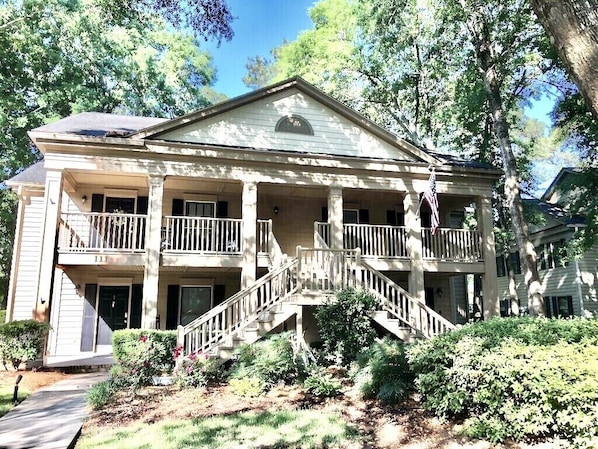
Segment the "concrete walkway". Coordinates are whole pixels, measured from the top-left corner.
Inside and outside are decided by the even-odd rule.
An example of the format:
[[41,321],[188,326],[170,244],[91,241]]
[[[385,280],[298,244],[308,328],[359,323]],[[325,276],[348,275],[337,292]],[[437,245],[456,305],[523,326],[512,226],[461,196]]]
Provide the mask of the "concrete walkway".
[[107,377],[107,372],[70,375],[69,379],[60,381],[52,385],[36,391],[25,400],[7,414],[0,418],[0,449],[65,449],[74,447],[74,443],[80,431],[83,421],[87,417],[88,411],[85,398],[85,394],[89,387]]

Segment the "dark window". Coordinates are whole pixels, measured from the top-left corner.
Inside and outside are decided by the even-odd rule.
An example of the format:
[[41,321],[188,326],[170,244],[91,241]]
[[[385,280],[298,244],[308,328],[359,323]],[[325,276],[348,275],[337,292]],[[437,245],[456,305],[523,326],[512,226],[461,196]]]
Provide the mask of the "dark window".
[[546,301],[546,317],[560,317],[564,318],[568,317],[573,316],[573,307],[572,296],[556,296],[552,297],[547,297],[545,301]]
[[515,252],[510,254],[509,259],[510,269],[512,269],[515,275],[516,274],[521,274],[521,263],[520,256],[519,252]]
[[280,132],[284,132],[300,134],[309,135],[313,136],[314,134],[313,130],[311,126],[307,120],[300,116],[296,115],[290,115],[280,118],[278,121],[275,128],[275,131]]
[[497,276],[499,277],[503,277],[507,275],[507,273],[505,261],[505,255],[501,255],[497,257],[496,258],[497,272]]

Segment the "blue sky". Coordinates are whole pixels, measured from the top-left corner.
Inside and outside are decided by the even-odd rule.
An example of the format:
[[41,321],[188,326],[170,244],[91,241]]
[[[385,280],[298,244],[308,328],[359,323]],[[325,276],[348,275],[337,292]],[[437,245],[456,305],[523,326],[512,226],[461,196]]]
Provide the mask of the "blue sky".
[[219,48],[211,41],[202,46],[213,55],[218,80],[213,87],[217,91],[223,93],[230,98],[249,92],[248,88],[243,84],[242,79],[246,72],[245,65],[248,58],[257,55],[269,58],[271,49],[281,44],[284,39],[294,40],[299,33],[312,27],[307,9],[313,5],[316,0],[228,0],[227,2],[235,19],[232,24],[233,30],[235,34],[231,42],[223,41]]

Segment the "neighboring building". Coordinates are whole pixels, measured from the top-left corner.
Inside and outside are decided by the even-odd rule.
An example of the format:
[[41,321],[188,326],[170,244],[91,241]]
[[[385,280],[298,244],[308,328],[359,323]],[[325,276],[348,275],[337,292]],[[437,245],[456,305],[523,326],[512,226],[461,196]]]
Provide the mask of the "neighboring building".
[[[577,230],[584,227],[584,219],[578,216],[570,217],[567,211],[568,197],[566,186],[574,184],[580,170],[573,168],[563,168],[550,186],[539,200],[531,199],[525,200],[526,205],[535,212],[533,222],[530,226],[530,239],[535,246],[538,257],[538,268],[548,317],[559,317],[598,315],[598,248],[594,247],[584,253],[579,259],[569,261],[566,257],[567,244]],[[507,255],[498,255],[497,260],[498,287],[501,300],[501,315],[508,315],[510,311],[511,298],[516,297],[522,312],[527,309],[527,292],[518,251],[514,251]],[[515,275],[509,282],[509,270]]]
[[[46,362],[111,352],[111,331],[124,328],[176,329],[180,324],[186,351],[226,349],[239,340],[250,341],[273,329],[294,329],[309,340],[318,339],[312,307],[335,290],[346,285],[361,285],[384,301],[376,320],[380,326],[406,338],[411,334],[431,335],[469,319],[469,308],[480,307],[485,317],[499,314],[491,205],[492,190],[500,171],[493,168],[427,152],[382,129],[297,77],[188,115],[170,120],[91,113],[78,114],[33,130],[29,135],[45,158],[6,183],[18,193],[19,201],[14,257],[8,302],[8,320],[36,317],[52,324],[46,352]],[[429,188],[430,167],[436,172],[441,228],[432,236],[429,207],[420,205],[421,194]],[[474,210],[479,229],[462,229],[466,210]],[[467,274],[477,282],[464,282]]]

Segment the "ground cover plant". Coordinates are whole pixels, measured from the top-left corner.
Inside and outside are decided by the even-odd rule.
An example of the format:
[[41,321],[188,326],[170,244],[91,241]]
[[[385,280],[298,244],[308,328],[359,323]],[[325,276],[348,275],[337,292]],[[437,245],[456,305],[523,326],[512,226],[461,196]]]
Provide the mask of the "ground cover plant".
[[477,323],[421,343],[409,348],[409,361],[416,375],[416,387],[423,396],[425,406],[440,416],[466,419],[466,430],[472,436],[485,438],[495,442],[512,438],[518,441],[533,440],[566,441],[567,447],[583,447],[597,443],[598,433],[598,320],[573,319],[567,320],[536,318],[509,318]]
[[182,447],[235,449],[241,447],[249,449],[254,448],[318,448],[347,447],[357,439],[357,431],[341,419],[338,415],[314,410],[276,410],[270,411],[237,413],[226,416],[215,416],[199,419],[167,421],[154,424],[135,424],[114,429],[105,429],[95,434],[85,435],[77,445],[78,449],[105,447],[126,449],[156,447],[164,449],[173,449]]

